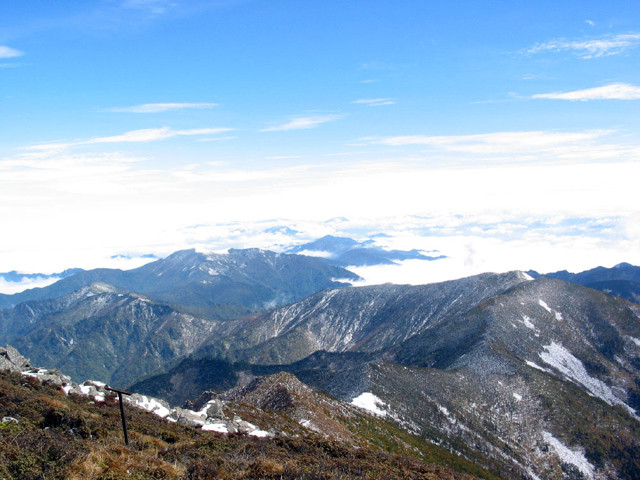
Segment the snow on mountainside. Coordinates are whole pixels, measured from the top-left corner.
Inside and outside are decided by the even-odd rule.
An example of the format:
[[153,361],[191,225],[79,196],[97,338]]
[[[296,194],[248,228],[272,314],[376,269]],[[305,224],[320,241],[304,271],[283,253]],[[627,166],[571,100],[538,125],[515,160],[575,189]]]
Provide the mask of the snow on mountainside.
[[429,328],[433,322],[451,315],[459,314],[495,295],[526,281],[526,277],[519,271],[505,274],[485,274],[453,281],[417,286],[391,284],[324,291],[296,303],[268,312],[230,322],[225,326],[230,329],[224,336],[210,339],[210,354],[254,363],[285,364],[300,360],[319,350],[334,352],[350,351],[371,352],[385,349]]
[[[603,478],[638,478],[640,467],[633,452],[640,450],[640,306],[582,286],[548,278],[533,280],[518,272],[500,275],[490,274],[420,287],[389,285],[330,290],[277,310],[224,324],[231,329],[203,352],[246,361],[279,364],[271,367],[288,370],[305,382],[345,400],[377,410],[406,430],[451,449],[506,478],[561,478],[565,476]],[[245,365],[227,365],[239,378],[250,373]],[[179,378],[178,369],[167,378]]]
[[[11,309],[0,310],[0,336],[14,340],[42,364],[62,366],[78,379],[77,367],[90,368],[124,384],[155,370],[168,372],[135,384],[180,399],[176,390],[195,394],[211,388],[239,386],[230,395],[254,408],[285,407],[288,421],[312,430],[319,420],[301,406],[309,397],[291,376],[282,375],[277,383],[254,379],[255,375],[285,370],[311,386],[368,409],[405,430],[468,458],[505,478],[638,478],[640,466],[634,453],[640,448],[640,306],[597,290],[551,278],[533,278],[521,272],[482,275],[429,285],[385,285],[328,289],[267,312],[232,319],[208,320],[157,302],[154,296],[182,295],[194,305],[215,284],[217,299],[259,298],[263,308],[280,293],[295,294],[326,281],[327,265],[309,271],[309,258],[250,249],[222,255],[183,251],[139,269],[134,276],[120,272],[128,281],[145,278],[153,294],[132,294],[129,289],[104,282],[83,286],[58,299],[22,303]],[[147,399],[148,408],[165,413],[166,406]],[[215,407],[215,394],[193,412]],[[224,428],[214,421],[210,429]]]

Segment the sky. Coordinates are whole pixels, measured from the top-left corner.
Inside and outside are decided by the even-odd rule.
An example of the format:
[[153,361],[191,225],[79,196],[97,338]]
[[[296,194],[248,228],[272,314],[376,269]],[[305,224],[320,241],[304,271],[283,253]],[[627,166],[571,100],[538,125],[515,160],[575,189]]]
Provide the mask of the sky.
[[[0,4],[0,270],[51,274],[72,267],[130,268],[185,248],[220,251],[233,247],[285,248],[329,234],[376,241],[377,246],[439,252],[447,260],[357,270],[368,282],[425,283],[487,271],[584,269],[626,262],[640,264],[640,13],[639,1],[556,1],[326,0],[98,0],[92,1],[6,0]],[[17,287],[0,283],[0,292]]]

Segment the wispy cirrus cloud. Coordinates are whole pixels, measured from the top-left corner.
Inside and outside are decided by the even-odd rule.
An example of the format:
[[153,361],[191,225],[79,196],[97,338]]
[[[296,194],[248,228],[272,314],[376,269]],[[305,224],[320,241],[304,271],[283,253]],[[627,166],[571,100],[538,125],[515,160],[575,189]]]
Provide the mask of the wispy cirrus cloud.
[[121,3],[123,7],[128,9],[145,11],[155,15],[163,14],[177,5],[175,1],[169,0],[125,0]]
[[580,40],[573,40],[559,39],[537,44],[527,50],[527,53],[536,54],[546,52],[568,52],[576,54],[579,58],[588,59],[620,54],[627,50],[635,47],[640,44],[640,33],[631,33],[627,34],[621,34],[594,39]]
[[598,138],[611,132],[603,130],[584,132],[557,132],[535,131],[505,132],[498,132],[483,134],[440,136],[413,135],[371,138],[369,143],[392,146],[419,145],[427,145],[449,147],[457,150],[488,151],[510,151],[515,145],[540,148]]
[[356,104],[373,107],[376,106],[380,106],[393,105],[397,102],[392,98],[373,98],[371,99],[360,99],[352,101],[351,103]]
[[22,150],[34,152],[45,152],[58,151],[77,146],[116,143],[144,143],[162,140],[174,137],[186,136],[215,135],[233,130],[228,128],[204,128],[198,129],[176,130],[169,127],[162,127],[153,129],[141,129],[129,131],[119,135],[111,136],[97,137],[86,140],[71,142],[65,142],[42,144],[25,147]]
[[0,46],[0,59],[4,59],[20,57],[21,56],[25,54],[21,51],[7,46],[1,45]]
[[115,107],[106,109],[107,111],[112,112],[139,113],[155,113],[178,110],[191,109],[211,109],[219,105],[215,103],[206,103],[202,102],[200,103],[150,103],[124,107]]
[[599,87],[563,92],[558,92],[538,94],[533,95],[532,98],[539,99],[555,99],[575,101],[604,100],[636,100],[640,99],[640,87],[624,83],[617,83]]
[[433,154],[435,159],[440,155],[448,161],[487,161],[514,162],[577,161],[595,161],[607,159],[630,160],[636,161],[640,156],[640,146],[612,140],[614,130],[587,130],[575,132],[533,131],[497,132],[482,134],[442,136],[414,135],[360,138],[354,145],[382,145],[392,147],[422,146],[424,153]]
[[293,118],[285,123],[264,128],[259,131],[263,132],[282,131],[286,131],[315,128],[323,124],[341,119],[345,115],[335,114],[328,114],[326,115],[320,115],[298,116]]

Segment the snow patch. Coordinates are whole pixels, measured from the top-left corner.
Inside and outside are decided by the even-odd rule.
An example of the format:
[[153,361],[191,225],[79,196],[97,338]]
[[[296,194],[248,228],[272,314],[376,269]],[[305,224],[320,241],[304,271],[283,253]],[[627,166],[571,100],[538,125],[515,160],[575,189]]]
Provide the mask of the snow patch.
[[541,299],[539,299],[538,302],[539,305],[541,306],[550,313],[552,313],[552,311],[550,307]]
[[582,362],[560,344],[553,342],[550,345],[544,346],[545,352],[539,353],[540,358],[546,363],[555,368],[570,379],[583,386],[593,395],[603,400],[610,405],[620,404],[626,407],[631,411],[632,415],[635,414],[626,404],[616,397],[608,386],[603,382],[590,376],[587,372]]
[[550,371],[546,369],[531,361],[526,361],[526,364],[531,367],[539,370],[544,372],[548,372]]
[[312,250],[304,250],[296,253],[299,255],[302,255],[306,256],[324,258],[331,258],[335,255],[333,253],[328,251]]
[[523,322],[526,327],[530,329],[535,330],[535,326],[531,321],[531,320],[527,315],[523,316]]
[[205,424],[200,428],[205,431],[213,431],[221,433],[228,433],[228,430],[226,424],[218,422],[217,423]]
[[578,450],[573,450],[566,446],[547,431],[543,431],[542,433],[545,442],[552,447],[563,462],[573,465],[580,470],[581,473],[586,477],[590,479],[594,479],[595,469],[589,462],[582,451]]
[[629,336],[628,338],[634,343],[638,346],[640,346],[640,339]]
[[563,319],[563,317],[561,313],[556,311],[555,313],[555,317],[557,321],[562,321]]
[[81,385],[79,385],[79,388],[82,393],[83,394],[88,396],[91,392],[91,386]]
[[386,416],[387,411],[379,407],[387,405],[385,403],[371,392],[365,392],[360,395],[354,398],[350,403],[355,406],[369,411],[377,415]]
[[513,396],[517,401],[521,401],[523,397],[520,394],[513,392]]
[[247,426],[248,427],[252,429],[248,432],[248,435],[252,436],[261,437],[268,437],[272,435],[268,432],[260,429],[257,426],[252,424],[248,422],[245,422]]
[[152,398],[142,395],[142,401],[136,401],[134,404],[143,409],[153,413],[163,418],[167,417],[172,411],[166,407],[156,400]]

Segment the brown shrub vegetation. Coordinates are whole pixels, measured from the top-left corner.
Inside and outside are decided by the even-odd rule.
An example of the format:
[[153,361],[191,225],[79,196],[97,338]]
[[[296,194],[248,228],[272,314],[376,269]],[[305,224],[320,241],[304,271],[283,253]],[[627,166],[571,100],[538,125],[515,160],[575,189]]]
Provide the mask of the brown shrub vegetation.
[[42,385],[35,379],[0,371],[0,418],[11,415],[19,422],[0,422],[0,478],[9,480],[62,479],[78,480],[159,479],[327,479],[453,479],[474,478],[443,467],[370,448],[356,448],[317,436],[261,438],[238,434],[225,435],[208,432],[165,421],[152,414],[133,408],[127,410],[130,427],[130,447],[123,446],[119,409],[112,397],[103,402],[91,402],[85,397],[69,396],[52,386]]

